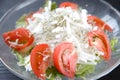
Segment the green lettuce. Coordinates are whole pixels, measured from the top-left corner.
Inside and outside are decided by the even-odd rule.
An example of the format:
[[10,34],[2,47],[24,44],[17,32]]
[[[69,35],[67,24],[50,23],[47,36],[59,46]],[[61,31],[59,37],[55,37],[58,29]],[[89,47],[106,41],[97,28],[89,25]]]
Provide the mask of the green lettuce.
[[113,37],[110,41],[110,45],[112,50],[114,51],[115,50],[115,46],[118,42],[118,39],[114,38]]
[[94,72],[95,68],[95,65],[85,64],[77,64],[77,67],[75,75],[76,77],[80,77],[84,79],[85,77],[85,76],[89,75],[89,74]]
[[50,67],[46,70],[47,79],[49,76],[49,80],[55,80],[56,77],[62,77],[62,74],[59,73],[54,66]]
[[18,53],[15,53],[16,56],[18,60],[18,64],[22,66],[25,64],[25,60],[23,56]]
[[16,57],[18,61],[17,64],[20,66],[24,66],[28,64],[29,63],[25,63],[25,57],[26,57],[28,56],[24,56],[22,55],[18,52],[13,49],[11,50],[12,52]]
[[27,14],[23,14],[16,22],[16,27],[26,26],[27,24],[27,22],[25,20],[27,16]]

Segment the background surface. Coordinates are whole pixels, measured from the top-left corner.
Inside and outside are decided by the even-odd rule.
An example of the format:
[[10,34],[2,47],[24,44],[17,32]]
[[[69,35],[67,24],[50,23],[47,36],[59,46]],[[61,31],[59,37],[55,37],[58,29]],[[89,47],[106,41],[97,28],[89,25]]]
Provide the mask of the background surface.
[[[18,3],[20,3],[24,1],[25,0],[0,0],[0,19],[2,17],[5,12],[13,6],[17,4]],[[23,80],[19,78],[13,74],[9,71],[7,69],[2,63],[0,60],[0,80]],[[97,79],[100,80],[120,80],[120,65],[110,73],[108,75],[101,77],[103,78]],[[120,0],[104,0],[107,1],[109,3],[119,11],[120,11]]]

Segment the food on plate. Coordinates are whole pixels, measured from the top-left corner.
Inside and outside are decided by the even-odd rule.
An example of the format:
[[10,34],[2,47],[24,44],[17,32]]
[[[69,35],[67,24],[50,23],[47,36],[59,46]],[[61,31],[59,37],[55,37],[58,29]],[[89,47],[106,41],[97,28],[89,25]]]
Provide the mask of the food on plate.
[[14,54],[17,58],[18,60],[18,66],[24,66],[27,72],[28,71],[32,71],[38,78],[42,80],[49,79],[51,80],[60,79],[65,76],[72,79],[80,77],[83,78],[91,73],[94,73],[95,67],[98,64],[103,60],[108,61],[111,57],[111,53],[114,48],[115,44],[117,44],[117,39],[113,38],[111,40],[107,34],[113,31],[111,27],[102,20],[96,16],[94,15],[88,14],[86,9],[84,9],[77,5],[77,3],[69,2],[63,2],[58,6],[56,3],[49,0],[45,3],[44,7],[41,7],[38,11],[22,15],[16,23],[16,29],[6,32],[3,33],[3,38],[5,42],[12,50]]
[[77,61],[77,55],[74,48],[75,48],[71,42],[63,42],[59,44],[55,47],[53,55],[53,61],[54,65],[58,71],[62,73],[64,75],[68,77],[69,77],[73,78],[75,74],[76,65]]
[[28,53],[28,51],[33,45],[34,37],[31,35],[29,30],[24,28],[19,28],[17,29],[3,33],[3,36],[5,43],[13,49],[21,53],[21,54],[25,54],[27,51]]
[[36,45],[32,50],[30,54],[30,61],[32,69],[36,76],[41,79],[45,79],[45,75],[44,75],[47,68],[48,68],[50,60],[50,55],[51,53],[50,48],[48,44],[38,44],[40,45]]

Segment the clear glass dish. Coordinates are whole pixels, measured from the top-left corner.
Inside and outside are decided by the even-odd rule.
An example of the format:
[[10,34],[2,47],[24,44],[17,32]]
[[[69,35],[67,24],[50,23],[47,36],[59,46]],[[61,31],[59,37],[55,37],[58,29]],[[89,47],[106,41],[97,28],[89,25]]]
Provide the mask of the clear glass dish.
[[[11,54],[11,52],[9,48],[4,42],[2,38],[2,33],[13,29],[15,28],[15,23],[18,18],[22,15],[26,13],[29,13],[38,10],[44,4],[44,0],[28,0],[24,2],[15,6],[8,11],[1,19],[0,22],[0,59],[9,70],[19,77],[26,80],[38,80],[33,73],[26,72],[24,68],[17,65],[17,60],[13,54]],[[104,1],[102,0],[69,0],[52,0],[54,1],[58,2],[56,3],[58,4],[64,1],[71,1],[76,3],[83,8],[87,9],[88,11],[88,13],[95,15],[99,17],[105,21],[110,25],[113,27],[113,32],[114,36],[118,37],[119,39],[120,32],[119,27],[120,29],[120,13],[110,5]],[[116,51],[112,52],[112,56],[110,61],[106,62],[107,61],[104,61],[96,66],[96,68],[95,72],[91,74],[86,77],[87,80],[92,80],[97,79],[107,74],[120,64],[120,42],[120,38],[116,47]],[[63,78],[66,79],[68,78]]]

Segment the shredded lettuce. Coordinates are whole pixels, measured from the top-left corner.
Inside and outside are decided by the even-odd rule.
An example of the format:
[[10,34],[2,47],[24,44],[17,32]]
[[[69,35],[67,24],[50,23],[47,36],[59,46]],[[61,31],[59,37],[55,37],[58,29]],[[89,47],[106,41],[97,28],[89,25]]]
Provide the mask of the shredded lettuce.
[[27,21],[26,23],[25,19],[27,15],[28,14],[23,14],[16,22],[16,27],[18,28],[22,26],[26,26],[27,25]]
[[85,64],[77,64],[77,67],[75,75],[76,77],[80,77],[84,79],[85,77],[85,76],[89,75],[89,74],[94,72],[95,68],[95,65]]
[[16,56],[18,60],[17,64],[20,66],[24,66],[26,70],[27,71],[32,71],[32,69],[30,63],[30,56],[26,56],[24,57],[18,53],[15,53]]
[[116,51],[115,46],[118,42],[118,39],[114,38],[113,37],[110,41],[111,48],[114,52],[115,49]]
[[18,63],[16,63],[20,66],[24,65],[25,60],[23,56],[18,53],[15,53],[18,60]]
[[24,55],[22,55],[18,52],[13,49],[11,49],[11,51],[16,57],[18,61],[17,62],[18,66],[24,66],[26,70],[27,71],[31,71],[32,70],[30,64],[30,55],[22,56]]
[[[16,51],[17,50],[11,49],[11,53],[12,51],[13,55],[15,55],[15,56],[18,61],[17,60],[17,64],[20,64],[23,65],[25,60],[24,61],[24,57],[21,55],[19,55],[21,54]],[[21,65],[19,65],[19,66],[20,66]]]
[[46,71],[47,79],[52,80],[56,80],[54,79],[59,77],[60,79],[62,76],[62,74],[61,74],[57,71],[55,67],[51,66],[53,67],[49,67]]

